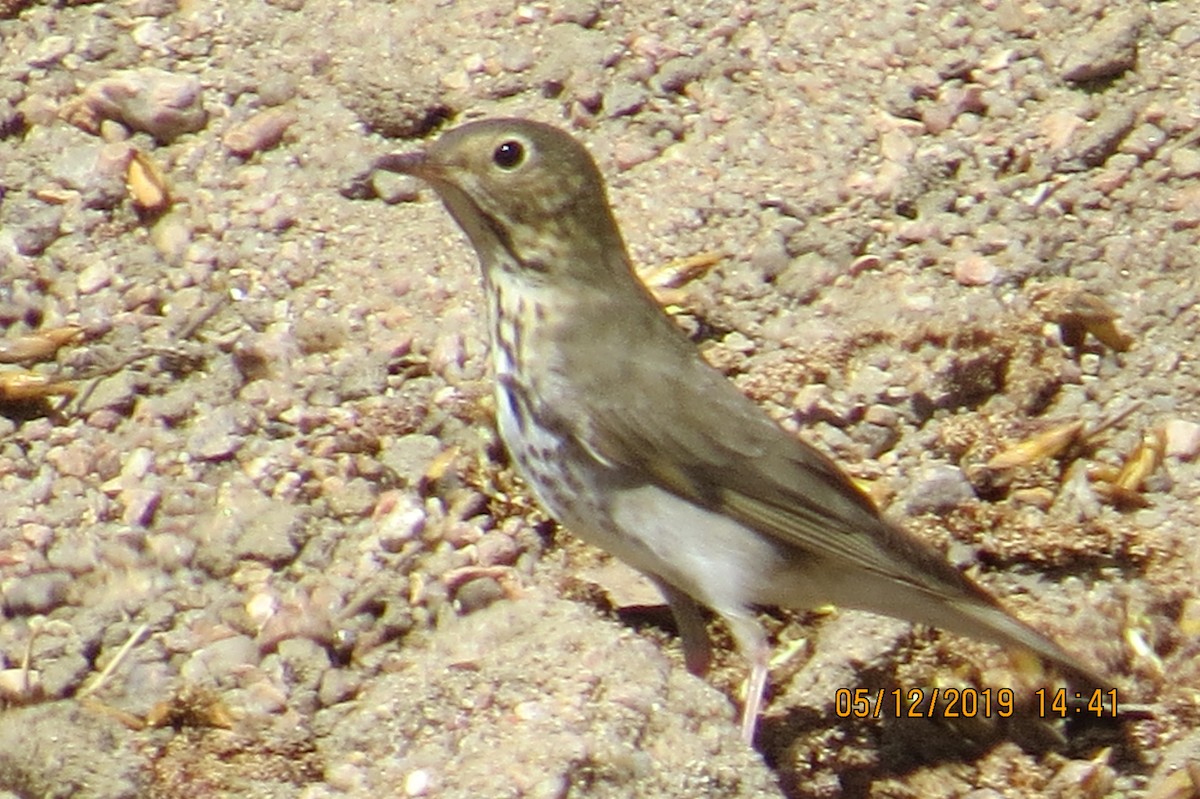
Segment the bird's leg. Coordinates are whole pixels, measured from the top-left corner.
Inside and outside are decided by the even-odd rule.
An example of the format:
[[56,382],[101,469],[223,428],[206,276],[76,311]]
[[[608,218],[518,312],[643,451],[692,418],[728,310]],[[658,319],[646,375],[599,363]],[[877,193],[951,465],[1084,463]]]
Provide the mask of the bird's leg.
[[712,651],[705,618],[699,604],[688,595],[661,579],[653,578],[668,604],[671,610],[681,637],[686,666],[691,674],[702,677],[707,674],[712,660]]
[[726,612],[721,614],[731,631],[740,651],[750,664],[750,671],[747,682],[741,724],[742,738],[748,746],[753,746],[754,737],[759,713],[761,709],[768,675],[768,667],[771,650],[765,634],[761,626],[750,613],[734,615]]

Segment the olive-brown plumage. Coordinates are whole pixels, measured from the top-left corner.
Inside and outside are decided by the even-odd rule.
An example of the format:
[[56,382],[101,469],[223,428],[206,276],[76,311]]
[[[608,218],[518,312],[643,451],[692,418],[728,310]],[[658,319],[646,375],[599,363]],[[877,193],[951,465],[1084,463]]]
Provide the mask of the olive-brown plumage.
[[444,135],[425,153],[385,156],[376,167],[412,174],[431,183],[478,253],[488,296],[499,431],[513,458],[545,508],[569,529],[641,569],[660,586],[678,621],[690,670],[701,674],[709,665],[709,643],[699,605],[710,607],[725,620],[752,668],[742,722],[743,736],[751,742],[766,677],[768,644],[752,610],[757,604],[805,608],[834,603],[936,626],[1032,651],[1084,684],[1104,683],[1051,641],[1014,618],[931,548],[882,518],[872,503],[830,459],[788,434],[700,357],[695,347],[658,307],[633,272],[595,163],[580,143],[558,128],[523,120],[497,119],[466,124]]

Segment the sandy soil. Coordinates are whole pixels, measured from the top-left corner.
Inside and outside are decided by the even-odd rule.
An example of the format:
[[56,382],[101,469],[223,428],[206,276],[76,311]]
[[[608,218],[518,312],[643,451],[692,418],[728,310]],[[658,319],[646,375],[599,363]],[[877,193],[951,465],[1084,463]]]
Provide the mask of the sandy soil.
[[[1192,796],[1200,766],[1200,605],[1196,577],[1200,387],[1195,359],[1200,225],[1200,4],[1180,2],[788,3],[557,3],[142,0],[47,5],[7,0],[0,13],[0,797],[977,797]],[[984,644],[836,609],[764,615],[779,651],[756,751],[740,744],[734,720],[743,665],[727,643],[708,682],[686,674],[669,618],[641,580],[546,520],[513,477],[493,429],[475,256],[428,190],[390,174],[355,182],[378,154],[417,147],[456,121],[493,115],[526,116],[570,128],[596,154],[635,261],[709,358],[786,426],[830,453],[886,506],[1030,622],[1115,679],[1122,704],[1150,703],[1156,718],[1117,725],[1039,717],[1035,695],[1056,680]],[[1011,686],[1022,710],[1013,717],[856,718],[839,712],[839,689],[993,692]],[[988,461],[1033,438],[1007,469]],[[711,265],[681,278],[683,258]]]

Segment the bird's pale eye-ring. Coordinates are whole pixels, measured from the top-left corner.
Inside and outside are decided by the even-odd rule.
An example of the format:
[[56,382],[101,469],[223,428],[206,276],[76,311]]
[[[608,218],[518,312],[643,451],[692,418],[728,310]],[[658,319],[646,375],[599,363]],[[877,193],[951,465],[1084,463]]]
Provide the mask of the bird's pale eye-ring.
[[525,161],[526,153],[524,145],[519,141],[510,139],[503,142],[497,146],[493,153],[493,162],[502,169],[509,170],[515,169]]

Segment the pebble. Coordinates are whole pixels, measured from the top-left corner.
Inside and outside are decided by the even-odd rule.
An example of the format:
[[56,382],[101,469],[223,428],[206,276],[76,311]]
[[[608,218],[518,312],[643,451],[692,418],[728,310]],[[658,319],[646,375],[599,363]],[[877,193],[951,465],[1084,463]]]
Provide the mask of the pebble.
[[41,670],[42,689],[45,695],[52,697],[64,696],[76,690],[92,670],[93,665],[80,650],[72,648],[65,651],[60,655],[49,660]]
[[995,283],[1000,271],[992,260],[976,253],[970,253],[956,259],[953,268],[954,279],[961,285],[968,286],[983,286]]
[[30,66],[42,68],[48,67],[62,60],[72,49],[72,42],[68,37],[60,35],[50,35],[45,37],[39,42],[34,51],[26,61]]
[[221,407],[198,416],[185,445],[187,451],[192,457],[206,461],[226,460],[240,449],[244,442],[238,432],[237,414],[231,407]]
[[1163,428],[1165,439],[1165,455],[1190,460],[1200,455],[1200,423],[1183,419],[1171,419],[1164,423]]
[[233,635],[209,644],[197,650],[183,665],[180,670],[181,676],[185,681],[201,684],[210,684],[214,681],[229,676],[246,666],[257,666],[260,660],[259,647],[253,639],[245,635]]
[[93,294],[111,284],[114,277],[112,266],[108,261],[98,260],[91,263],[80,272],[77,278],[77,286],[80,293],[84,295]]
[[1187,179],[1200,177],[1200,152],[1190,148],[1179,148],[1170,153],[1169,162],[1172,175],[1179,179]]
[[467,581],[455,591],[455,600],[463,613],[470,613],[481,609],[505,597],[505,591],[498,581],[488,575]]
[[64,213],[62,208],[34,202],[10,202],[9,197],[5,197],[8,212],[5,219],[5,226],[10,234],[12,243],[18,253],[27,256],[39,256],[61,236]]
[[1071,159],[1077,163],[1063,163],[1066,168],[1078,168],[1079,164],[1087,168],[1094,168],[1105,164],[1118,150],[1126,138],[1130,135],[1137,125],[1137,113],[1135,108],[1130,105],[1121,104],[1108,107],[1087,127],[1083,129],[1080,135],[1073,138],[1070,149]]
[[874,404],[867,407],[864,412],[863,420],[868,423],[874,425],[891,428],[897,428],[900,422],[900,414],[892,408],[885,405]]
[[280,143],[289,127],[299,120],[297,114],[289,109],[276,107],[265,110],[233,126],[222,138],[222,142],[229,151],[240,157],[247,157],[256,152],[272,149]]
[[372,793],[368,779],[368,771],[366,766],[343,762],[332,764],[325,768],[323,776],[325,780],[330,786],[347,794],[354,795],[366,795]]
[[132,130],[146,132],[163,142],[170,142],[182,134],[195,132],[205,128],[208,118],[202,104],[201,84],[198,78],[153,68],[144,68],[139,70],[120,72],[89,85],[76,101],[65,106],[62,113],[68,121],[92,133],[98,133],[101,121],[107,119],[119,121]]
[[433,780],[429,771],[425,769],[417,769],[406,776],[404,782],[404,792],[406,796],[413,797],[419,797],[427,795],[433,786]]
[[423,532],[427,518],[425,509],[414,496],[406,492],[390,492],[380,498],[376,508],[377,526],[375,536],[379,543],[380,548],[387,552],[399,552],[407,542],[413,540]]
[[196,546],[194,541],[175,534],[163,533],[146,536],[145,549],[152,562],[165,572],[172,572],[189,564],[195,554]]
[[83,405],[82,412],[88,414],[104,409],[110,409],[123,414],[131,409],[138,393],[145,382],[145,376],[129,370],[122,370],[116,374],[99,380]]
[[1071,796],[1081,799],[1098,799],[1112,795],[1117,772],[1107,763],[1098,758],[1097,760],[1076,760],[1065,762],[1045,787],[1048,795]]
[[318,689],[318,699],[322,706],[327,707],[349,700],[357,694],[362,684],[362,679],[360,675],[352,671],[343,669],[330,669],[323,674]]
[[856,428],[856,436],[866,447],[866,456],[872,459],[876,459],[893,448],[898,442],[900,438],[900,433],[897,427],[866,424]]
[[258,95],[264,105],[271,106],[278,106],[290,100],[295,96],[297,88],[297,82],[294,76],[281,72],[276,72],[262,81],[258,87]]
[[432,461],[443,448],[442,442],[434,436],[421,434],[409,434],[398,438],[384,446],[379,458],[380,462],[398,477],[401,485],[416,485],[421,479]]
[[298,550],[296,541],[301,531],[302,521],[300,510],[289,503],[263,499],[251,508],[247,508],[239,515],[243,531],[233,545],[234,555],[239,558],[247,558],[278,566],[294,560]]
[[105,209],[115,208],[126,196],[125,175],[133,152],[127,143],[108,143],[98,147],[95,141],[72,128],[62,128],[56,139],[62,140],[62,150],[49,166],[51,179],[64,188],[78,193],[81,201],[86,208]]
[[1137,45],[1141,30],[1146,20],[1146,13],[1140,6],[1126,10],[1113,11],[1095,24],[1088,32],[1063,44],[1064,54],[1059,72],[1064,80],[1077,83],[1114,78],[1135,66],[1137,55]]
[[278,646],[277,655],[284,665],[289,681],[293,685],[313,689],[317,688],[323,675],[331,666],[329,654],[323,646],[309,638],[297,637],[281,641]]
[[123,508],[121,518],[124,523],[131,526],[146,527],[151,523],[162,499],[162,490],[155,488],[144,487],[129,490],[122,492],[118,499]]
[[482,566],[503,565],[512,565],[520,554],[521,550],[513,536],[507,533],[498,531],[490,531],[485,533],[475,542],[477,563]]
[[47,562],[56,568],[65,570],[74,574],[83,574],[95,570],[99,558],[97,542],[93,539],[80,540],[72,536],[65,536],[60,533],[58,537],[51,546],[47,554]]
[[339,517],[360,517],[369,515],[375,506],[377,488],[373,482],[361,477],[354,477],[347,482],[333,477],[322,484],[322,491],[328,503],[330,512]]
[[20,578],[16,578],[0,583],[0,595],[5,612],[11,616],[22,616],[48,613],[62,604],[66,599],[72,577],[65,572],[54,571],[35,574]]
[[905,506],[907,513],[914,515],[926,513],[945,514],[974,499],[975,495],[969,482],[961,470],[957,467],[946,464],[928,466],[916,474],[913,480]]

